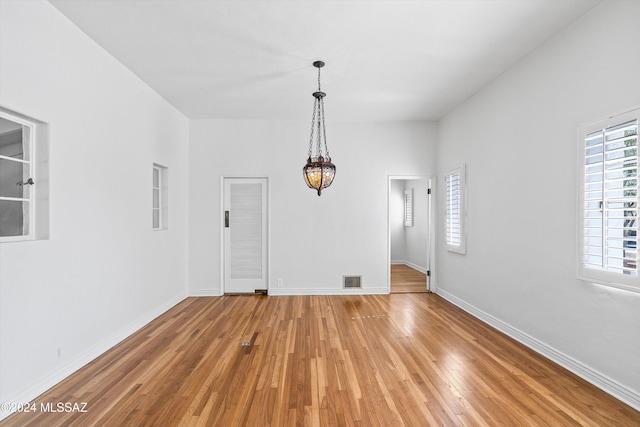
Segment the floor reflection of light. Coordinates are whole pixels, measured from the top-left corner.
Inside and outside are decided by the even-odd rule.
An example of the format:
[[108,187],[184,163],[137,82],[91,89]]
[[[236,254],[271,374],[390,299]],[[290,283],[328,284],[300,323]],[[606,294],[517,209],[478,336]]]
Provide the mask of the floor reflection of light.
[[412,303],[405,298],[391,298],[389,306],[389,314],[396,318],[399,323],[398,326],[408,338],[418,332],[415,328],[419,327],[418,320],[420,314],[415,304]]
[[[425,306],[403,297],[399,295],[398,298],[389,298],[389,315],[398,331],[410,340],[419,340],[424,347],[429,348],[428,336],[432,334],[427,331],[434,326],[429,323],[429,316],[425,311]],[[464,348],[458,347],[460,342],[445,346],[437,346],[438,352],[429,356],[441,374],[448,379],[448,383],[454,385],[460,392],[467,389],[466,383],[473,375],[473,363],[465,353]]]
[[455,349],[452,349],[451,351],[444,354],[442,358],[442,368],[448,370],[456,370],[465,369],[465,362],[464,358],[457,353]]
[[452,348],[442,355],[440,368],[442,371],[456,387],[457,390],[461,392],[466,389],[465,385],[467,381],[467,369],[465,357],[460,355],[454,348]]
[[408,336],[409,335],[413,335],[416,331],[415,330],[416,324],[416,320],[417,315],[415,307],[412,305],[403,312],[403,316],[404,324],[403,326]]

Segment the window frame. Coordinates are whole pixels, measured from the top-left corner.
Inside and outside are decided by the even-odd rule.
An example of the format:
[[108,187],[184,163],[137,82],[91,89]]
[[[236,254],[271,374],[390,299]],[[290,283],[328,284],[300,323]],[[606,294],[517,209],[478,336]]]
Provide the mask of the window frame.
[[[445,203],[445,210],[444,214],[445,220],[445,246],[446,250],[452,252],[460,254],[466,254],[466,165],[463,164],[449,170],[445,175],[444,179]],[[449,239],[450,234],[451,222],[455,223],[453,216],[450,213],[450,197],[454,197],[454,192],[457,196],[458,216],[457,214],[459,237],[459,242],[454,242]],[[458,175],[458,188],[457,192],[451,188],[449,184],[451,177]]]
[[[11,112],[0,107],[0,117],[29,128],[29,139],[27,143],[28,147],[29,157],[29,161],[19,161],[21,163],[25,163],[29,165],[29,176],[35,184],[39,182],[38,169],[36,166],[38,163],[36,146],[35,141],[38,141],[40,129],[39,122]],[[0,195],[0,200],[10,200],[28,202],[29,206],[28,213],[28,233],[15,236],[0,236],[0,243],[35,240],[37,235],[37,227],[36,214],[38,195],[38,185],[30,185],[29,194],[29,198],[18,198],[8,197]],[[19,162],[9,157],[0,155],[0,158],[10,161]]]
[[[152,169],[152,230],[157,231],[168,230],[168,168],[154,162]],[[158,186],[155,185],[155,174],[157,170],[158,176]],[[158,225],[155,224],[155,211],[158,215]],[[156,190],[158,194],[157,201],[157,206],[155,195]]]
[[[579,126],[577,136],[578,185],[576,210],[577,216],[577,225],[576,234],[577,246],[576,250],[577,258],[577,278],[582,281],[636,292],[640,292],[640,269],[638,269],[638,256],[636,252],[636,276],[593,268],[587,267],[585,260],[586,253],[585,228],[587,208],[585,204],[586,198],[586,171],[585,163],[587,158],[585,141],[587,136],[599,131],[604,131],[635,120],[640,126],[640,107],[624,113],[613,115],[607,118]],[[636,184],[635,209],[638,209],[640,188],[638,181],[640,177],[636,171]],[[606,218],[603,214],[602,224],[603,242],[606,237],[607,226],[605,222]],[[636,234],[636,243],[639,237],[638,218],[635,222]],[[640,149],[640,142],[638,133],[636,131],[636,149]],[[639,167],[640,155],[636,150],[636,169]],[[604,192],[607,179],[604,170],[602,179]],[[607,200],[603,192],[601,204],[605,206]],[[607,246],[603,243],[603,256]]]

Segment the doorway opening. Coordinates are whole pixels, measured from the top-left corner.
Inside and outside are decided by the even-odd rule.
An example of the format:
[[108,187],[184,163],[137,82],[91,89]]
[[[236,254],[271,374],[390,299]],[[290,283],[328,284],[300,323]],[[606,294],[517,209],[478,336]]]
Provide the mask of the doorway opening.
[[431,205],[432,179],[424,176],[390,176],[389,180],[388,213],[388,234],[389,245],[388,249],[389,281],[388,288],[390,293],[430,292],[432,287],[431,257],[433,253],[432,246],[432,225]]

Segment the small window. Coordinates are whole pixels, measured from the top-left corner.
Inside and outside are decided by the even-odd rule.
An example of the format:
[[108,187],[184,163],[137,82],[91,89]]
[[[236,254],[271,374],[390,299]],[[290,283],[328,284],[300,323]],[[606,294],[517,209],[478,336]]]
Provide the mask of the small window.
[[413,227],[413,189],[407,189],[404,193],[404,223],[405,227]]
[[463,165],[450,171],[445,177],[446,205],[446,210],[445,214],[446,222],[446,248],[451,251],[464,254],[466,250],[465,239],[465,169]]
[[637,267],[638,257],[637,245],[638,241],[638,120],[640,109],[581,127],[579,139],[580,149],[580,179],[579,228],[580,254],[579,277],[584,280],[640,291],[640,284]]
[[163,230],[168,228],[168,218],[167,168],[156,164],[153,165],[152,186],[152,228],[155,230]]
[[[45,181],[45,173],[38,174],[36,163],[36,147],[36,141],[42,139],[43,125],[39,122],[8,111],[0,108],[0,241],[4,242],[26,240],[43,237],[46,232],[44,221],[40,221],[40,233],[36,234],[38,222],[36,212],[36,200],[41,201],[43,213],[47,204],[45,199],[46,191],[41,191],[36,198],[37,188],[47,189],[47,185],[39,186],[40,181]],[[46,151],[42,149],[43,159]]]

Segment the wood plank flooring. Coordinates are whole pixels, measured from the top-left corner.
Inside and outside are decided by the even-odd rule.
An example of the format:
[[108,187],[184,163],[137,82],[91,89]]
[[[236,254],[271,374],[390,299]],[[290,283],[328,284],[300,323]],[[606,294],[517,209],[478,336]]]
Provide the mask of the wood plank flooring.
[[[0,423],[4,426],[389,426],[639,426],[640,413],[458,309],[434,293],[359,296],[233,296],[189,298],[35,400],[39,411],[14,415]],[[86,403],[86,413],[41,412],[41,404]],[[250,347],[241,347],[240,342],[250,342]]]
[[427,282],[427,275],[408,266],[403,264],[391,264],[391,282],[390,293],[408,293],[427,292],[426,286]]

